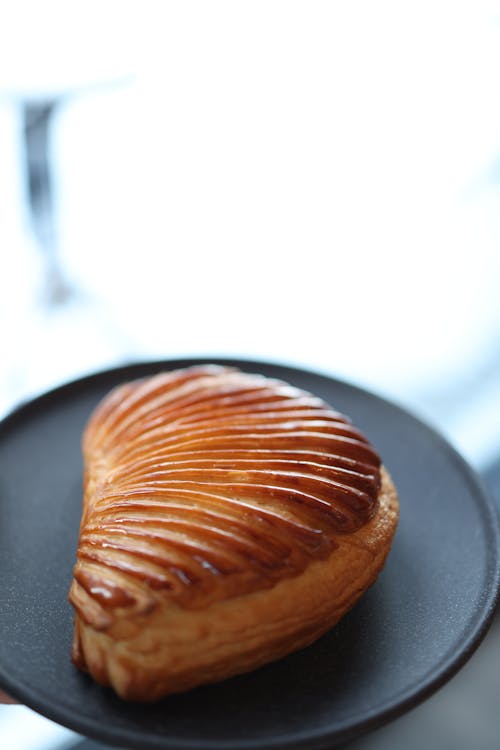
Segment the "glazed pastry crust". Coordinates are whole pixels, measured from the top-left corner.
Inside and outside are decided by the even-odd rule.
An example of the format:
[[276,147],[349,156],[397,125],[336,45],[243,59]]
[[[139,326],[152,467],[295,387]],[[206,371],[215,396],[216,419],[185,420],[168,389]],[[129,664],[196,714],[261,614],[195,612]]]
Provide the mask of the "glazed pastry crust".
[[182,691],[200,684],[214,682],[249,671],[310,644],[336,624],[376,579],[388,554],[398,518],[397,494],[388,473],[384,470],[378,511],[371,521],[354,534],[340,539],[339,548],[327,560],[314,562],[299,576],[281,581],[273,588],[215,603],[205,610],[186,613],[182,608],[166,602],[152,613],[136,617],[133,623],[129,622],[127,610],[116,611],[114,623],[105,631],[99,632],[76,616],[74,658],[78,664],[84,658],[87,669],[101,685],[111,685],[122,698],[137,701],[152,701],[171,693]]
[[[381,465],[378,489],[369,508],[368,519],[360,509],[355,528],[333,533],[321,532],[330,544],[296,558],[296,567],[276,567],[271,577],[238,578],[237,574],[221,576],[218,584],[207,592],[192,587],[196,593],[156,590],[145,581],[131,580],[124,584],[123,571],[108,569],[102,583],[99,563],[91,557],[78,559],[69,598],[76,610],[73,651],[73,662],[102,685],[111,685],[122,698],[135,701],[150,701],[206,683],[211,683],[249,671],[308,645],[332,627],[373,583],[384,565],[397,525],[399,505],[395,487],[386,469]],[[80,546],[80,553],[84,548],[88,526],[99,504],[98,478],[88,461]],[[99,429],[120,400],[116,395],[103,404],[89,424],[86,436],[87,452],[104,441]],[[241,594],[231,583],[231,579],[240,580]],[[90,462],[102,468],[94,453]]]

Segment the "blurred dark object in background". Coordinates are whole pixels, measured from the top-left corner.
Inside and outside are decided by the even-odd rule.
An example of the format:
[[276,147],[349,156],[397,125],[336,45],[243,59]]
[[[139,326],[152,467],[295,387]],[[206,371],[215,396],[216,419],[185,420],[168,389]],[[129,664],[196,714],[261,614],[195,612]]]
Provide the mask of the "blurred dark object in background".
[[25,172],[25,182],[27,186],[27,200],[29,211],[29,222],[42,254],[45,271],[44,303],[49,307],[64,305],[68,300],[72,291],[69,282],[65,279],[59,258],[56,220],[54,212],[54,190],[52,169],[53,167],[50,153],[51,143],[51,127],[55,110],[62,100],[58,97],[44,100],[25,101],[21,103],[23,125]]

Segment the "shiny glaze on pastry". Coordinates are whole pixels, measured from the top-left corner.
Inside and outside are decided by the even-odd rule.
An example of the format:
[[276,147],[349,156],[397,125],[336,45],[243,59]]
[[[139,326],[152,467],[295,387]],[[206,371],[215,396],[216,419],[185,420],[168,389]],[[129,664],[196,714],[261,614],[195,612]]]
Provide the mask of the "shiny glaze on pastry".
[[85,463],[83,510],[76,563],[69,598],[76,611],[72,659],[75,665],[128,700],[147,701],[249,671],[313,642],[345,614],[377,577],[389,551],[398,520],[398,493],[370,442],[345,418],[316,396],[277,380],[208,364],[160,374],[118,386],[95,408],[82,438]]
[[272,586],[281,578],[299,574],[311,560],[327,556],[335,546],[336,535],[354,532],[369,520],[375,511],[380,483],[380,460],[372,447],[348,419],[332,409],[320,399],[280,381],[215,366],[200,366],[139,380],[115,389],[93,415],[84,436],[87,502],[81,527],[75,581],[104,608],[154,605],[155,597],[162,594],[185,608],[200,608],[212,601]]

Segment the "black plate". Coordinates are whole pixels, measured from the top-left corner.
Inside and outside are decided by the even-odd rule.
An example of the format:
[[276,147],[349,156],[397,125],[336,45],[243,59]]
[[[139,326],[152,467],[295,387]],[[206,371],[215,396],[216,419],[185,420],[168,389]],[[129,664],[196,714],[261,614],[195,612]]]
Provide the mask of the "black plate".
[[79,672],[69,662],[73,615],[66,598],[72,574],[81,506],[81,474],[80,437],[84,423],[99,399],[116,383],[157,371],[194,364],[192,359],[129,366],[88,377],[59,388],[21,407],[0,424],[0,682],[6,690],[38,712],[78,732],[121,747],[204,750],[231,750],[247,748],[323,748],[351,738],[406,711],[439,687],[459,669],[482,639],[493,613],[498,589],[498,533],[495,513],[476,476],[442,437],[399,408],[363,390],[320,375],[286,367],[247,361],[230,362],[248,370],[278,377],[318,394],[352,418],[378,448],[400,492],[401,522],[385,569],[375,585],[341,623],[314,645],[275,664],[215,686],[200,688],[150,706],[126,704]]

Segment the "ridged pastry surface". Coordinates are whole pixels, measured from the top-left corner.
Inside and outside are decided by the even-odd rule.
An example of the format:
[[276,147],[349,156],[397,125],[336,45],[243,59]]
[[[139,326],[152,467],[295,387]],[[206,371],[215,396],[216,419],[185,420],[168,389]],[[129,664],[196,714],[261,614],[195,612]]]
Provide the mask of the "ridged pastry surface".
[[85,498],[71,600],[83,621],[100,630],[110,624],[106,614],[119,607],[148,612],[165,597],[183,609],[200,609],[218,601],[274,586],[278,581],[301,574],[311,562],[335,554],[338,538],[356,532],[376,514],[381,477],[380,459],[365,437],[344,417],[319,398],[280,381],[219,366],[198,366],[145,378],[119,387],[104,399],[93,414],[84,434]]

